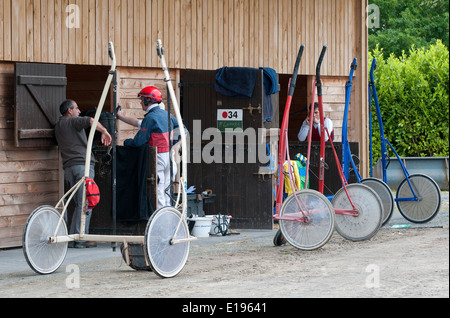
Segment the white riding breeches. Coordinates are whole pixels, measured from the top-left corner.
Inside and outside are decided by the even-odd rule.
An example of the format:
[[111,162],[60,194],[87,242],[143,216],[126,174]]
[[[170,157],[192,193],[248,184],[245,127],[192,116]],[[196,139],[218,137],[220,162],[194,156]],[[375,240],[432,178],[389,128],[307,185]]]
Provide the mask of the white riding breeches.
[[[171,201],[170,197],[165,190],[169,187],[171,182],[170,175],[170,156],[168,151],[164,153],[157,153],[157,172],[159,181],[158,182],[158,209],[167,206],[171,206]],[[177,172],[177,167],[175,163],[173,163],[173,176],[175,176]]]

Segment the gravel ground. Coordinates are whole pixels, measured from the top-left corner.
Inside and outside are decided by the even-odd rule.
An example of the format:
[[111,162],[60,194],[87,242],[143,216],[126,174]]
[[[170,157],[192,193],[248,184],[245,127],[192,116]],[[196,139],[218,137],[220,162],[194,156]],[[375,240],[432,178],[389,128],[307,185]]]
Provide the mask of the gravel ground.
[[411,224],[405,228],[392,228],[398,225],[410,224],[396,212],[389,223],[382,228],[372,239],[360,242],[352,242],[343,238],[336,232],[324,247],[311,251],[301,251],[287,244],[277,247],[272,244],[275,231],[253,231],[233,229],[234,234],[226,236],[214,236],[200,239],[192,244],[188,261],[182,272],[174,278],[162,279],[149,271],[136,271],[125,265],[119,252],[113,252],[107,244],[91,249],[70,249],[65,262],[54,274],[42,276],[35,273],[26,265],[21,249],[0,251],[0,297],[14,298],[33,297],[52,298],[56,297],[109,298],[123,297],[168,298],[188,299],[193,298],[247,298],[349,297],[390,298],[396,297],[449,298],[449,213],[448,192],[443,192],[441,211],[433,221],[423,225]]

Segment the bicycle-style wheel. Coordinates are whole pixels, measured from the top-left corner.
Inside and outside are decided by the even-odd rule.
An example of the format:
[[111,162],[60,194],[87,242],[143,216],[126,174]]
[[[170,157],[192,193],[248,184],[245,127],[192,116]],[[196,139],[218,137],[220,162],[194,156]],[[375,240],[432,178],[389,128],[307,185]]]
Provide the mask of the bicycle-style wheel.
[[327,198],[319,192],[309,189],[303,189],[292,194],[284,201],[280,211],[280,217],[279,221],[281,233],[288,242],[295,247],[304,250],[311,250],[319,248],[326,244],[331,237],[334,229],[334,221],[335,219],[333,207]]
[[[183,268],[187,260],[190,246],[190,242],[171,244],[180,221],[183,217],[179,211],[172,207],[167,206],[157,210],[151,217],[147,223],[144,240],[144,245],[145,255],[152,270],[159,276],[165,278],[175,277]],[[188,226],[185,220],[181,220],[181,224],[175,239],[184,239],[189,238],[189,231]]]
[[347,191],[352,202],[359,214],[355,216],[340,214],[339,210],[352,210],[352,206],[345,191],[345,188],[341,188],[334,196],[332,201],[336,214],[336,218],[335,227],[339,234],[345,238],[354,241],[359,241],[368,239],[374,236],[380,228],[382,220],[382,207],[381,200],[374,190],[363,184],[350,184],[346,186]]
[[[40,274],[51,274],[59,268],[63,262],[67,253],[68,246],[68,242],[60,243],[50,243],[49,238],[53,236],[60,220],[60,213],[54,207],[48,206],[41,206],[32,212],[28,219],[24,229],[23,240],[23,250],[25,258],[29,266],[36,272]],[[61,224],[56,235],[61,236],[67,235],[67,227],[64,220],[61,220]]]
[[382,225],[387,223],[391,217],[394,210],[394,198],[392,192],[387,184],[381,180],[374,178],[361,179],[361,183],[368,186],[375,191],[380,198],[382,203],[383,210],[382,221]]
[[413,198],[413,194],[406,178],[399,185],[396,196],[397,206],[401,214],[408,220],[414,223],[424,223],[433,219],[439,211],[441,203],[441,193],[439,188],[435,181],[429,176],[421,174],[414,174],[409,176],[409,180],[418,199],[418,201],[398,201],[398,199]]

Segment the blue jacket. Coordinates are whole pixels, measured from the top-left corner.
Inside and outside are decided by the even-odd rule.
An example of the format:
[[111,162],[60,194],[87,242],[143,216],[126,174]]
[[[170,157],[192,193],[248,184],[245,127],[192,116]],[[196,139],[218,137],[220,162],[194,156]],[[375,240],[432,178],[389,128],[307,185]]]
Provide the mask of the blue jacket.
[[[144,117],[139,131],[133,139],[128,139],[124,141],[124,146],[139,147],[147,143],[151,146],[157,146],[157,153],[164,153],[169,151],[169,140],[172,136],[172,130],[169,134],[168,127],[168,112],[158,107],[153,107]],[[178,122],[175,117],[171,114],[171,128],[174,129],[179,127]]]

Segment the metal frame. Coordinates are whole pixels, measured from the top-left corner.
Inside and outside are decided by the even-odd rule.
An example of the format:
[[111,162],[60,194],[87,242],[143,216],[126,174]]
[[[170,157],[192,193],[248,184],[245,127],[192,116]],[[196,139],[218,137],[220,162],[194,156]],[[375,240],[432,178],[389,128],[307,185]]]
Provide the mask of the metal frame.
[[[55,207],[62,209],[60,220],[53,236],[49,238],[49,243],[60,243],[81,240],[100,242],[113,242],[134,243],[144,243],[144,236],[112,235],[94,235],[85,233],[86,221],[86,192],[85,181],[89,176],[89,170],[91,155],[91,149],[93,142],[94,135],[102,109],[116,71],[116,58],[113,43],[109,41],[109,54],[112,61],[108,77],[99,103],[96,112],[93,123],[90,130],[87,146],[84,176],[62,197]],[[63,236],[56,235],[66,212],[69,204],[75,193],[83,185],[82,215],[79,234],[74,234]],[[192,236],[184,239],[177,239],[177,235],[179,231],[181,224],[186,221],[187,199],[187,151],[186,134],[184,129],[180,129],[180,133],[182,145],[182,174],[180,180],[181,187],[176,204],[176,208],[180,208],[179,202],[180,192],[182,197],[181,205],[182,217],[181,217],[176,231],[171,241],[171,244],[181,243],[198,239]],[[157,40],[157,51],[161,61],[162,67],[165,77],[164,81],[166,82],[173,105],[177,120],[181,128],[183,124],[180,111],[164,57],[164,51],[161,40]],[[65,203],[63,202],[68,198]]]
[[[409,179],[409,174],[407,170],[400,157],[388,140],[385,137],[384,128],[381,114],[381,110],[379,105],[378,98],[375,86],[374,75],[374,71],[376,68],[376,58],[374,58],[371,67],[370,71],[369,92],[369,114],[371,114],[372,95],[374,100],[379,126],[381,147],[382,158],[383,182],[387,183],[387,168],[389,164],[387,162],[389,159],[387,147],[387,144],[397,157],[413,196],[409,198],[395,198],[395,201],[419,201],[419,198],[414,191]],[[373,178],[372,156],[373,158],[372,147],[372,128],[371,115],[369,116],[370,131],[370,174]]]
[[351,164],[356,176],[358,182],[361,182],[361,177],[358,169],[352,157],[350,146],[348,139],[348,118],[349,108],[351,93],[353,74],[357,67],[357,60],[358,59],[354,58],[351,66],[348,83],[347,81],[346,85],[346,94],[344,114],[343,120],[342,133],[342,167],[344,175],[347,180],[349,179],[350,171],[350,167],[349,163]]

